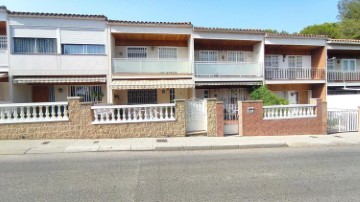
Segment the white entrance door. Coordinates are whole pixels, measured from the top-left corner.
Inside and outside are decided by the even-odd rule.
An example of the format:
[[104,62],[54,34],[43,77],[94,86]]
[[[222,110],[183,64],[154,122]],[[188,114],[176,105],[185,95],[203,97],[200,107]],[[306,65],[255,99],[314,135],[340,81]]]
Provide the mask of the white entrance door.
[[189,132],[202,131],[206,131],[207,129],[207,107],[206,100],[198,99],[192,99],[186,101],[186,131]]
[[298,104],[298,92],[294,91],[289,91],[288,94],[288,98],[289,104]]

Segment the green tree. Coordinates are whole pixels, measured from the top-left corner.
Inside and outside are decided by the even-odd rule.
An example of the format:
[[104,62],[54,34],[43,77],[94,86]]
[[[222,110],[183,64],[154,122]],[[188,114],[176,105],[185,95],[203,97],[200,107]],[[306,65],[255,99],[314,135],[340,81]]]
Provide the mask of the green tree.
[[340,21],[339,25],[339,29],[341,33],[341,37],[346,38],[356,39],[360,39],[360,0],[340,0],[338,4],[338,9],[339,13],[338,17]]
[[324,24],[320,24],[308,26],[304,28],[300,31],[300,34],[311,34],[322,35],[326,35],[330,37],[331,38],[339,38],[340,36],[338,23],[322,23]]
[[268,86],[263,85],[256,89],[251,92],[250,95],[251,99],[256,100],[263,100],[263,104],[264,106],[271,105],[284,105],[288,104],[288,101],[284,99],[279,97],[271,92],[267,87]]

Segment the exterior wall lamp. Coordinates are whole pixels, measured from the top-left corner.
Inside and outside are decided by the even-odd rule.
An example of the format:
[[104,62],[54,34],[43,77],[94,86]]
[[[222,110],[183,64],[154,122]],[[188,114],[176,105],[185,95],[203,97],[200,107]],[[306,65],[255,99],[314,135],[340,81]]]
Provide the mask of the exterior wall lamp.
[[58,91],[60,93],[64,92],[63,91],[63,88],[59,88]]

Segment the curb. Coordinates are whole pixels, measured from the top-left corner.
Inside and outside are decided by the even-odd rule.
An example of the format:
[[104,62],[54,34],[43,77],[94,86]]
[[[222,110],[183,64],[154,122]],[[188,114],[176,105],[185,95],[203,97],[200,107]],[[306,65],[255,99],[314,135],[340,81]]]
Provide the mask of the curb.
[[[270,144],[261,144],[241,145],[217,145],[207,146],[209,145],[203,146],[167,146],[161,147],[163,146],[157,147],[156,147],[152,150],[147,150],[150,151],[188,151],[207,150],[213,150],[242,149],[264,148],[273,148],[290,147],[285,143],[272,143]],[[131,150],[129,151],[133,151],[135,150]]]

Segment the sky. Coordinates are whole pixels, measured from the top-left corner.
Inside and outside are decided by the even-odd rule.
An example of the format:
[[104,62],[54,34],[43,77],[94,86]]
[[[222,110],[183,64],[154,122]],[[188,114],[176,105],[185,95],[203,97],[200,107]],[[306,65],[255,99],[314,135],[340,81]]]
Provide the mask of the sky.
[[101,14],[106,16],[110,19],[117,20],[150,21],[183,22],[191,22],[196,26],[230,28],[267,29],[275,29],[279,31],[287,31],[291,33],[298,32],[303,28],[309,25],[319,24],[326,22],[338,22],[337,15],[338,15],[337,4],[339,0],[0,0],[0,5],[5,5],[10,11],[39,12],[68,13],[75,14]]

